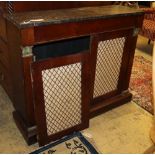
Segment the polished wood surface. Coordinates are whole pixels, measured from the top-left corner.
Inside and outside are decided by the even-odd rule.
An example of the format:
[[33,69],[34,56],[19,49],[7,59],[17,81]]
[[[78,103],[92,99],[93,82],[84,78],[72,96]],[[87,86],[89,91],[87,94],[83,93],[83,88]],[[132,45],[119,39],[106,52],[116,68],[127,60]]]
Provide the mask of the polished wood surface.
[[0,21],[1,25],[0,30],[0,38],[6,42],[7,42],[7,35],[6,32],[7,34],[6,29],[6,20],[3,18],[1,12],[0,14]]
[[3,65],[4,65],[8,70],[10,66],[9,65],[9,53],[7,45],[1,38],[0,40],[0,60]]
[[[136,21],[141,19],[141,17],[136,17],[136,15],[133,19],[133,17],[125,17],[125,19],[122,17],[115,18],[113,19],[109,19],[108,22],[105,22],[108,20],[101,20],[88,22],[88,21],[81,22],[75,23],[54,24],[52,25],[35,27],[26,29],[22,29],[22,34],[23,32],[22,39],[22,44],[25,46],[32,45],[40,43],[44,43],[48,41],[61,40],[65,38],[71,38],[79,36],[85,36],[93,34],[91,33],[96,33],[109,31],[112,29],[125,29],[129,27],[133,27],[136,26],[137,28],[140,23],[135,23],[138,22]],[[120,21],[122,21],[123,19],[124,22],[121,26]],[[52,29],[54,31],[49,31]],[[24,35],[24,34],[28,34],[29,35]],[[67,30],[66,28],[67,26]]]

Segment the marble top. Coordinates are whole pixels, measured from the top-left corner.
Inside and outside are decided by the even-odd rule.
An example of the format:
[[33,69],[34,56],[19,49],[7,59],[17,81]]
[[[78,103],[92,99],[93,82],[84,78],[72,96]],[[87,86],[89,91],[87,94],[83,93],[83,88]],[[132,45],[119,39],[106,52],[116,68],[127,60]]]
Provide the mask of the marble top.
[[22,28],[32,27],[39,26],[47,25],[51,24],[55,24],[71,22],[79,22],[89,20],[101,19],[105,19],[123,16],[132,16],[136,15],[143,14],[143,11],[139,9],[136,9],[128,7],[116,5],[113,5],[109,6],[89,7],[78,8],[53,10],[39,11],[35,11],[18,13],[14,13],[11,15],[6,14],[5,17],[6,18],[15,24],[17,27]]

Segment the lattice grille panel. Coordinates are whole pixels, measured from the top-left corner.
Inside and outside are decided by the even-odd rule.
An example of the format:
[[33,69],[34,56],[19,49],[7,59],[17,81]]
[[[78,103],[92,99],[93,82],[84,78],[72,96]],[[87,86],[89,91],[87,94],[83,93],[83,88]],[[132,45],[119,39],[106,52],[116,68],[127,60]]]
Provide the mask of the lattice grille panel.
[[63,66],[42,71],[43,87],[44,96],[45,104],[46,119],[47,127],[47,131],[48,135],[52,135],[53,134],[77,125],[82,123],[81,122],[81,63],[75,63],[77,64],[66,65],[68,66]]
[[92,96],[97,97],[103,95],[117,89],[118,82],[121,64],[122,60],[123,50],[125,42],[125,38],[123,37],[119,38],[104,41],[100,41],[98,45],[97,54],[96,75],[95,73],[94,95]]
[[12,1],[8,1],[7,4],[7,9],[9,10],[7,10],[10,15],[12,15],[14,11],[13,6],[12,2],[13,3]]

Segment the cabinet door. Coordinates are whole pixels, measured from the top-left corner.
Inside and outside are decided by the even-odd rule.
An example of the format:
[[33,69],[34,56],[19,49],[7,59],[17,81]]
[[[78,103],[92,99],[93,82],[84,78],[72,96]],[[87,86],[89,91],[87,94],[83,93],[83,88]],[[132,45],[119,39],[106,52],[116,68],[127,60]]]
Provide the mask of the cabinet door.
[[35,62],[32,65],[33,84],[35,108],[36,122],[38,130],[39,144],[42,145],[46,144],[51,141],[71,133],[71,132],[81,130],[88,127],[89,111],[90,95],[88,90],[90,79],[89,81],[90,73],[89,69],[88,52],[85,53],[59,57]]
[[130,29],[126,30],[120,30],[94,35],[92,38],[92,45],[91,49],[92,65],[92,85],[93,89],[91,93],[92,98],[92,105],[96,103],[102,102],[107,99],[111,98],[119,94],[128,89],[129,82],[132,64],[133,59],[134,55],[134,51],[137,37],[133,36],[133,29]]

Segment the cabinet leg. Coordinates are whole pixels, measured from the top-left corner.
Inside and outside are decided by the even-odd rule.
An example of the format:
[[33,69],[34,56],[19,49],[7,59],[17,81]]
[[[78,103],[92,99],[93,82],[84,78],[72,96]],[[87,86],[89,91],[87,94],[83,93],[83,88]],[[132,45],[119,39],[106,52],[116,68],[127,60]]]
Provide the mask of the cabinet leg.
[[17,111],[14,111],[13,113],[13,117],[17,126],[24,138],[28,145],[29,145],[33,144],[37,142],[37,135],[36,137],[37,131],[37,127],[35,126],[27,126],[23,120],[21,118]]

